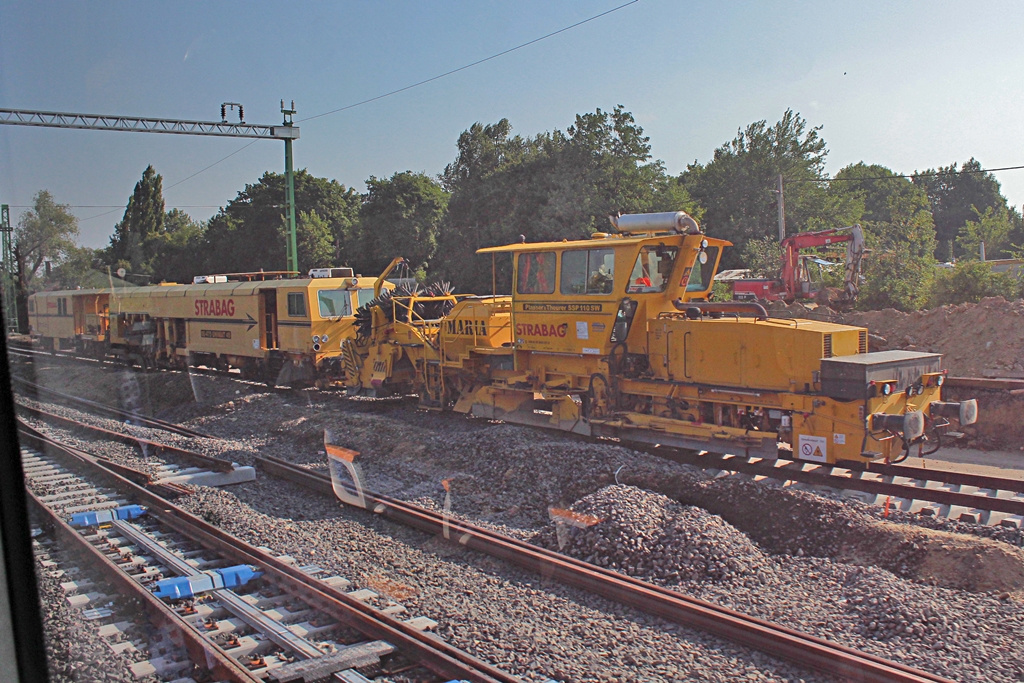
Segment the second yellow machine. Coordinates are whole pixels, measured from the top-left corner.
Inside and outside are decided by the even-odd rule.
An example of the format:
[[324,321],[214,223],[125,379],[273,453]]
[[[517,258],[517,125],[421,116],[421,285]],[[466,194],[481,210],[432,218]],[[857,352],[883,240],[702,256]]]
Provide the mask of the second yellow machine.
[[376,394],[414,392],[423,405],[589,435],[751,456],[778,457],[781,450],[794,458],[818,462],[898,460],[912,453],[930,453],[953,428],[976,421],[976,401],[943,402],[941,355],[905,351],[867,352],[867,329],[811,320],[770,318],[759,303],[711,302],[713,279],[726,241],[706,237],[687,213],[614,216],[615,234],[597,233],[588,240],[510,245],[481,249],[479,253],[512,256],[512,296],[388,296],[366,307],[355,339],[343,341],[348,359],[346,382],[350,391]]

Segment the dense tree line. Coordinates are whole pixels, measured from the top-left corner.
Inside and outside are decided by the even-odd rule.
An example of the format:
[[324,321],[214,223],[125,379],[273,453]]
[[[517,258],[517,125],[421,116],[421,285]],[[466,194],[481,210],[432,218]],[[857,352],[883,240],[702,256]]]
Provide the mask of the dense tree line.
[[[295,180],[299,263],[303,269],[346,264],[367,275],[378,272],[396,255],[406,256],[418,278],[448,278],[462,291],[488,292],[492,285],[490,260],[474,256],[477,248],[514,242],[573,239],[608,229],[607,217],[613,213],[684,210],[699,219],[708,234],[733,241],[723,267],[752,267],[766,275],[778,265],[778,177],[783,176],[786,234],[861,223],[869,244],[861,306],[909,309],[996,294],[1020,296],[1020,284],[976,263],[982,242],[988,259],[1024,255],[1024,222],[1019,211],[1006,202],[997,180],[975,160],[906,175],[876,164],[853,163],[829,178],[824,169],[828,151],[820,129],[789,109],[773,126],[764,119],[742,128],[705,163],[692,163],[677,177],[667,173],[662,162],[652,158],[649,137],[622,106],[576,116],[569,127],[528,137],[515,134],[507,118],[491,124],[474,123],[457,138],[455,159],[436,177],[410,171],[368,180],[365,194],[300,169]],[[77,222],[44,190],[19,223],[15,237],[19,288],[23,293],[42,286],[73,286],[91,269],[125,271],[132,282],[189,281],[196,274],[285,269],[284,175],[269,172],[243,189],[207,222],[199,223],[180,210],[165,211],[161,176],[150,166],[142,173],[105,250],[76,248]],[[937,269],[936,262],[956,260],[957,268]],[[499,290],[508,291],[507,271],[499,277]],[[54,264],[40,282],[43,263]]]

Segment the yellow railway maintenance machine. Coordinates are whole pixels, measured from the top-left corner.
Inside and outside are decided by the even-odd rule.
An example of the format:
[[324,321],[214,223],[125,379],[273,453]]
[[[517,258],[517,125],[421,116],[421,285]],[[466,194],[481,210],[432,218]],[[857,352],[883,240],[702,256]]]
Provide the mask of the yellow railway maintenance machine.
[[390,312],[361,343],[366,362],[346,379],[351,388],[418,392],[422,404],[497,419],[631,441],[772,458],[791,449],[791,457],[817,462],[898,460],[910,453],[933,453],[946,430],[976,421],[977,401],[943,402],[940,355],[902,351],[867,353],[867,329],[803,319],[771,319],[759,303],[710,302],[713,279],[726,241],[708,238],[689,215],[678,212],[612,217],[615,234],[596,233],[588,240],[510,245],[480,249],[479,254],[512,254],[514,273],[512,297],[451,296],[452,310],[439,320],[416,317],[417,297],[393,297]]
[[316,382],[322,386],[341,379],[341,341],[353,335],[354,311],[372,299],[376,278],[355,276],[350,268],[328,268],[311,270],[308,278],[287,277],[292,273],[266,272],[196,277],[191,285],[173,284],[105,290],[80,290],[38,293],[30,299],[30,320],[33,336],[44,345],[101,355],[111,354],[144,367],[179,367],[202,365],[223,369],[239,368],[244,377],[275,383]]

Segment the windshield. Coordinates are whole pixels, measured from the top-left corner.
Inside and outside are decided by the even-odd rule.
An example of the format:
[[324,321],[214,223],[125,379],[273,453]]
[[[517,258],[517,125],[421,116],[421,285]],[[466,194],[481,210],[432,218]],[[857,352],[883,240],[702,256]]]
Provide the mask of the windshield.
[[352,314],[351,303],[351,292],[347,289],[343,290],[319,290],[317,296],[320,315],[322,318],[326,318],[350,316]]
[[661,292],[666,288],[678,251],[677,247],[655,246],[645,246],[640,252],[631,273],[627,293],[638,293]]

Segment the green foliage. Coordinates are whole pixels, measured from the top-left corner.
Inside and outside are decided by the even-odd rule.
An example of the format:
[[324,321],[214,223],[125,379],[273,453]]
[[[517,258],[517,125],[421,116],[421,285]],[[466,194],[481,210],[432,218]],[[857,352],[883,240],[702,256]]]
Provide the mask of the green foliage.
[[863,262],[864,285],[861,290],[858,307],[868,309],[892,307],[901,310],[914,310],[923,306],[927,301],[934,270],[935,231],[926,196],[921,192],[907,192],[899,191],[889,196],[886,209],[889,221],[864,222],[865,237],[869,251]]
[[80,287],[88,287],[87,281],[95,272],[100,263],[100,251],[85,247],[72,246],[67,249],[59,263],[53,267],[50,274],[45,277],[45,287],[49,289],[74,289]]
[[[981,164],[972,157],[958,172],[956,163],[937,169],[929,169],[914,177],[913,183],[926,191],[934,218],[938,243],[938,250],[935,255],[939,259],[950,260],[967,254],[955,241],[966,223],[976,219],[976,211],[984,212],[991,207],[997,214],[1008,209],[1006,199],[1002,196],[1000,184],[991,173],[981,173]],[[949,253],[951,245],[954,249]]]
[[136,185],[127,205],[122,219],[115,227],[107,253],[107,259],[110,263],[127,262],[126,270],[134,274],[149,274],[153,272],[154,241],[158,241],[164,229],[164,201],[162,195],[162,177],[149,165]]
[[[198,259],[191,274],[283,270],[286,266],[287,224],[285,214],[285,180],[283,174],[267,172],[255,184],[249,184],[217,214],[210,219],[203,241],[202,260]],[[355,191],[335,181],[314,177],[304,170],[295,172],[296,224],[299,267],[303,270],[322,265],[341,265],[354,259],[355,247],[352,238],[352,231],[358,212],[360,197]]]
[[12,247],[14,263],[15,290],[19,329],[26,332],[28,328],[27,302],[29,294],[34,290],[34,280],[45,262],[59,263],[75,249],[75,239],[79,232],[77,219],[69,210],[68,206],[56,203],[49,191],[41,190],[35,195],[32,209],[23,214],[12,236]]
[[437,242],[447,210],[449,195],[438,182],[424,174],[407,171],[395,174],[389,179],[381,179],[371,176],[367,183],[368,191],[363,201],[355,234],[359,246],[357,262],[364,273],[373,274],[381,272],[396,255],[405,257],[411,268],[424,274],[437,249]]
[[965,258],[980,258],[980,244],[985,243],[986,259],[1008,257],[1011,249],[1010,239],[1015,227],[1008,210],[1001,208],[988,207],[982,212],[972,206],[976,220],[968,220],[960,230],[955,241],[958,252]]
[[163,231],[149,238],[149,248],[153,255],[151,263],[152,277],[153,282],[171,282],[190,283],[193,275],[197,274],[198,256],[202,253],[204,233],[204,226],[179,209],[173,209],[165,214]]
[[934,266],[922,259],[913,257],[907,245],[900,245],[889,249],[872,252],[869,267],[865,267],[865,281],[861,289],[857,306],[863,310],[894,308],[905,311],[916,310],[926,304]]
[[783,256],[779,241],[772,237],[761,237],[749,240],[743,247],[741,251],[741,259],[745,268],[751,269],[751,276],[757,278],[775,278],[780,277]]
[[27,296],[33,280],[37,275],[45,262],[58,263],[76,249],[74,239],[79,233],[78,220],[70,211],[68,206],[56,203],[49,191],[41,190],[35,195],[33,207],[22,216],[13,234],[13,251],[18,288]]
[[[836,202],[821,184],[813,181],[824,178],[824,164],[827,153],[825,141],[819,136],[820,126],[808,129],[806,119],[788,109],[779,122],[770,127],[765,120],[756,122],[739,131],[732,141],[715,150],[713,159],[706,164],[690,164],[681,178],[690,195],[704,208],[704,226],[709,234],[732,241],[740,251],[749,240],[778,235],[778,206],[777,183],[780,174],[785,178],[786,234],[834,226],[849,209]],[[732,250],[725,253],[723,267],[739,267],[739,254]]]
[[1013,300],[1022,296],[1022,283],[1009,273],[995,273],[989,264],[978,260],[966,260],[958,263],[952,268],[939,269],[935,277],[929,299],[929,306],[977,302],[986,297],[1000,296],[1008,300]]
[[[681,182],[667,177],[660,161],[651,161],[649,141],[630,113],[618,106],[611,110],[578,115],[565,132],[557,130],[528,139],[513,135],[507,118],[486,126],[476,123],[458,138],[458,158],[446,168],[441,181],[451,194],[447,222],[439,237],[438,253],[442,255],[441,274],[465,291],[491,291],[491,261],[473,256],[479,247],[519,242],[521,236],[529,242],[580,238],[608,227],[607,217],[614,213],[680,210],[700,214]],[[508,291],[511,271],[506,267],[499,274],[498,291]],[[499,266],[505,267],[508,257],[499,257]]]

